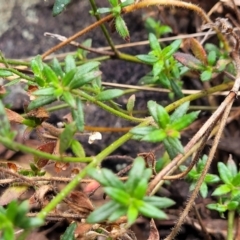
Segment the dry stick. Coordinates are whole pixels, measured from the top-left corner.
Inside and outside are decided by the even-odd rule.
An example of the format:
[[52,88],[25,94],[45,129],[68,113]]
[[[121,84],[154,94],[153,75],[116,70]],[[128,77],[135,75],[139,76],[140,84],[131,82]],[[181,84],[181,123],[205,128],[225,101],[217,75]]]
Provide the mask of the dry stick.
[[96,22],[86,28],[82,30],[70,37],[66,40],[60,43],[54,47],[45,52],[42,56],[42,60],[43,59],[50,54],[56,51],[67,44],[79,37],[83,35],[92,30],[98,26],[99,26],[105,22],[106,22],[112,19],[114,17],[111,15],[109,15]]
[[21,181],[26,183],[30,185],[31,186],[38,186],[38,184],[37,183],[33,181],[28,178],[21,175],[12,171],[2,167],[0,167],[0,172],[14,177],[17,179],[20,179]]
[[172,240],[176,236],[180,229],[180,228],[185,220],[197,196],[201,186],[203,182],[211,164],[219,142],[227,120],[229,114],[235,97],[236,96],[234,92],[230,92],[229,97],[231,101],[229,103],[226,107],[221,120],[220,124],[219,129],[214,139],[213,145],[211,149],[209,154],[208,159],[199,179],[193,192],[187,204],[178,221],[174,227],[172,231],[165,239],[166,240]]
[[211,240],[211,237],[208,232],[204,225],[204,224],[197,208],[195,203],[194,202],[193,206],[195,214],[200,225],[206,238],[206,240]]
[[[95,48],[89,47],[84,46],[84,45],[79,43],[75,41],[72,41],[68,44],[70,44],[77,47],[93,53],[101,54],[102,55],[115,56],[115,54],[116,53],[107,51],[101,50],[99,50]],[[53,38],[55,38],[60,41],[62,42],[67,40],[67,37],[57,34],[49,33],[50,32],[46,32],[45,31],[44,36],[49,36]]]
[[[231,95],[228,95],[219,107],[205,123],[202,127],[193,137],[185,147],[183,152],[188,152],[199,140],[205,133],[212,124],[213,123],[217,122],[227,105],[232,101],[232,99]],[[148,188],[148,194],[152,195],[157,192],[158,188],[159,188],[158,184],[163,178],[166,175],[176,166],[182,157],[184,155],[180,154],[179,154],[161,171],[159,172],[150,184]]]
[[197,153],[195,155],[193,159],[186,170],[183,172],[182,173],[170,176],[166,176],[165,175],[164,180],[171,180],[178,179],[182,178],[187,175],[198,161],[202,152],[202,151],[206,144],[206,142],[214,126],[213,123],[206,132],[202,138],[201,141],[199,148],[197,149]]
[[[194,4],[185,2],[172,0],[173,1],[159,0],[147,0],[134,4],[133,4],[122,9],[122,13],[127,13],[132,12],[139,9],[145,8],[149,6],[159,5],[171,7],[176,7],[185,8],[193,11],[197,13],[202,19],[208,23],[213,23],[210,19],[206,14],[203,9]],[[112,19],[114,15],[110,14],[82,30],[70,37],[66,40],[60,43],[47,51],[42,55],[42,60],[50,54],[58,50],[62,47],[79,37],[83,35],[104,23]],[[222,34],[218,32],[219,34],[220,39],[223,40],[223,38]]]

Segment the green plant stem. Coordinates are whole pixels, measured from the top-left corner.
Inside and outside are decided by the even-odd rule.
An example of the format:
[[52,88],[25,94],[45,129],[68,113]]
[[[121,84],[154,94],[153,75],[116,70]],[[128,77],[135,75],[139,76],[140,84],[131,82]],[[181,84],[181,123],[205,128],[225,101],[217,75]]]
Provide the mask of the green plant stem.
[[211,94],[217,92],[218,92],[229,89],[233,86],[233,82],[230,82],[226,83],[210,88],[206,90],[201,91],[198,93],[190,95],[172,103],[173,104],[170,104],[165,108],[167,112],[170,112],[174,110],[181,105],[186,102],[189,101],[191,102],[192,101],[200,98]]
[[[131,133],[127,133],[121,137],[114,142],[106,148],[96,156],[91,158],[94,160],[90,163],[83,169],[81,171],[61,192],[54,198],[52,200],[48,205],[39,212],[38,217],[42,219],[44,219],[47,215],[51,211],[74,189],[87,174],[87,172],[90,168],[98,166],[104,158],[108,156],[119,147],[129,140],[132,136],[132,134]],[[149,124],[152,120],[151,118],[147,118],[143,123],[139,124],[139,126],[145,126]]]
[[21,61],[9,59],[5,59],[5,61],[2,59],[0,59],[0,63],[5,63],[5,62],[11,65],[14,65],[19,66],[17,65],[26,66],[30,66],[30,63],[26,61],[25,63],[25,61]]
[[30,82],[28,83],[35,84],[34,79],[30,77],[29,76],[22,73],[15,69],[9,68],[0,68],[0,70],[6,70],[11,72],[19,76],[20,77],[29,81]]
[[[101,28],[101,29],[106,39],[112,50],[115,54],[117,57],[119,54],[117,49],[116,49],[114,44],[105,26],[102,23]],[[101,19],[98,13],[97,12],[97,7],[95,1],[96,0],[90,0],[90,3],[95,15],[96,19],[99,21]]]
[[109,112],[114,115],[127,120],[140,123],[141,122],[145,121],[145,118],[136,118],[123,113],[116,110],[101,102],[96,100],[95,98],[82,91],[74,90],[72,90],[72,92],[81,97],[82,97],[87,100],[97,105],[103,109]]
[[141,60],[134,56],[124,53],[120,52],[118,56],[118,59],[124,60],[130,62],[139,63],[147,65],[151,65],[153,64],[148,64],[141,61]]
[[234,233],[233,235],[234,229],[234,221],[235,211],[231,210],[233,211],[228,211],[228,221],[227,236],[227,240],[233,240],[234,238]]
[[6,146],[15,151],[19,151],[19,150],[23,152],[32,154],[41,158],[54,160],[54,161],[73,162],[91,162],[93,158],[91,157],[84,157],[80,158],[76,157],[67,157],[54,155],[44,152],[40,151],[22,144],[12,141],[9,138],[1,136],[0,139],[0,143],[1,143]]

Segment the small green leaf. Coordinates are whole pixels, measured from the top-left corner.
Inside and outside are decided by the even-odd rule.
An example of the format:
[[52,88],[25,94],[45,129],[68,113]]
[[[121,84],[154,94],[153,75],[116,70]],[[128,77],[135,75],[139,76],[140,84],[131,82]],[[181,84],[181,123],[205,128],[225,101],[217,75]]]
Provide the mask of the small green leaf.
[[71,71],[67,72],[65,76],[63,77],[62,82],[62,86],[64,86],[64,87],[69,85],[73,79],[77,71],[77,68],[72,69]]
[[173,123],[180,118],[185,115],[189,107],[189,103],[191,102],[188,102],[190,101],[186,102],[179,106],[173,113],[172,115],[171,113],[170,119],[170,123]]
[[218,196],[223,195],[230,192],[231,190],[230,186],[226,184],[223,184],[221,185],[215,189],[213,193],[212,192],[212,196]]
[[61,66],[59,62],[56,58],[53,58],[53,60],[51,64],[51,67],[56,74],[59,78],[62,78],[64,74]]
[[176,156],[181,153],[182,153],[183,155],[184,151],[183,147],[180,141],[178,140],[180,139],[168,137],[163,140],[163,142],[164,146],[168,153],[171,159],[172,159]]
[[71,55],[67,55],[65,59],[65,73],[67,73],[76,68],[75,60],[73,56]]
[[216,183],[220,181],[220,179],[217,175],[211,174],[206,174],[204,181],[209,184]]
[[154,77],[160,74],[163,69],[164,65],[164,61],[162,60],[158,60],[158,61],[154,63],[152,73],[153,71],[153,75]]
[[158,129],[156,130],[155,130],[149,133],[142,138],[143,141],[152,142],[154,143],[163,141],[167,136],[166,132],[164,132],[166,131],[162,129]]
[[111,8],[99,8],[98,10],[97,8],[97,13],[101,14],[110,13],[111,12]]
[[71,144],[71,148],[74,154],[78,157],[84,157],[86,156],[85,151],[83,147],[80,142],[74,139],[73,139]]
[[113,172],[107,169],[102,169],[102,171],[101,171],[103,176],[108,182],[109,183],[108,186],[112,186],[110,187],[121,189],[125,191],[125,187],[122,181],[120,180],[119,179],[114,173],[113,175]]
[[216,203],[218,204],[208,204],[207,207],[208,209],[215,210],[221,213],[226,211],[227,210],[227,206],[220,204]]
[[52,11],[53,16],[55,16],[61,13],[71,1],[72,0],[55,0],[53,8],[53,13]]
[[[144,196],[146,193],[148,185],[148,180],[144,178],[142,179],[141,179],[135,188],[132,195],[135,198],[137,198],[141,200]],[[151,171],[150,168],[149,170]]]
[[44,96],[53,95],[55,88],[51,87],[47,87],[49,88],[44,88],[37,90],[33,92],[33,95],[40,96]]
[[213,66],[216,62],[216,60],[217,56],[215,51],[210,51],[207,57],[208,63],[209,65]]
[[233,178],[233,177],[230,171],[224,163],[220,162],[218,162],[218,171],[220,175],[221,180],[226,184],[231,184],[231,182]]
[[143,202],[143,203],[138,209],[141,214],[147,217],[159,219],[167,219],[167,215],[165,213],[154,206],[146,202]]
[[103,186],[109,186],[109,182],[103,175],[101,171],[93,168],[90,168],[88,171],[88,175],[97,181]]
[[61,133],[60,138],[60,146],[59,148],[60,154],[63,154],[71,145],[74,135],[75,134],[77,129],[76,130],[76,125],[74,121],[73,123],[67,124],[65,127],[63,132]]
[[[162,54],[164,54],[165,58],[168,58],[174,54],[172,53],[175,53],[179,48],[181,44],[182,40],[178,39],[179,40],[176,40],[169,45],[169,46],[164,48]],[[166,53],[164,53],[164,50],[167,49]]]
[[158,61],[158,58],[156,56],[150,55],[137,55],[136,57],[140,60],[144,62],[149,64],[153,64]]
[[82,102],[80,98],[77,98],[76,101],[76,109],[72,109],[72,116],[76,124],[77,129],[81,132],[85,131],[84,130],[84,112]]
[[127,214],[127,212],[128,208],[124,206],[119,206],[119,208],[114,211],[108,218],[108,221],[113,222],[120,218],[121,217]]
[[[115,20],[115,24],[116,30],[123,39],[128,42],[130,41],[130,37],[128,29],[125,22],[121,16],[120,15],[116,17]],[[120,10],[121,12],[121,9]]]
[[136,220],[138,216],[138,209],[132,204],[131,204],[128,209],[127,216],[128,221],[128,225],[132,225]]
[[192,112],[181,117],[176,120],[171,124],[171,128],[175,130],[179,131],[185,128],[191,124],[198,116],[200,112],[201,111],[194,111],[196,112]]
[[109,3],[112,4],[110,5],[114,7],[118,6],[119,2],[118,0],[109,0]]
[[150,196],[146,196],[142,199],[149,204],[150,204],[158,208],[167,208],[175,204],[175,202],[174,201],[170,199],[165,197]]
[[13,201],[9,203],[6,210],[6,215],[9,221],[13,222],[15,218],[16,214],[17,216],[18,207],[18,203],[15,201]]
[[46,64],[44,64],[43,70],[43,74],[45,77],[47,82],[50,83],[54,83],[52,84],[57,85],[59,84],[59,80],[56,74],[51,68],[51,67]]
[[87,220],[88,223],[98,223],[106,219],[119,208],[120,205],[113,201],[109,201],[109,202],[103,205],[99,208],[97,209],[88,216],[86,220]]
[[30,102],[29,106],[28,104],[28,109],[29,111],[34,109],[37,108],[41,107],[47,104],[49,104],[55,101],[56,99],[56,97],[54,96],[42,96],[40,97],[39,97],[36,99]]
[[135,98],[136,100],[135,94],[134,94],[130,96],[127,102],[127,103],[126,107],[129,114],[132,115],[133,110],[135,103]]
[[144,171],[145,167],[145,162],[143,158],[141,157],[137,157],[134,161],[132,169],[130,170],[128,179],[126,183],[125,184],[126,191],[131,194],[132,194],[133,190],[134,192],[135,187],[143,176]]
[[8,77],[13,75],[14,74],[10,71],[1,69],[0,72],[0,77]]
[[61,236],[60,240],[75,240],[75,232],[77,225],[77,223],[76,222],[72,222],[74,223],[70,224],[62,236]]
[[36,77],[43,78],[43,72],[42,74],[43,68],[43,63],[40,55],[36,56],[33,60],[32,58],[31,64],[31,68],[33,72]]
[[99,101],[103,101],[110,100],[114,98],[118,97],[124,94],[124,91],[119,89],[110,89],[103,91],[97,95],[96,99]]
[[201,80],[203,81],[207,81],[211,79],[212,75],[212,71],[208,70],[206,70],[202,72],[200,76]]
[[132,0],[127,0],[123,1],[120,5],[121,7],[125,7],[134,3],[136,1]]
[[230,201],[227,205],[227,209],[231,211],[236,210],[238,208],[239,204],[239,202],[235,201]]
[[109,197],[113,200],[122,205],[127,206],[129,205],[130,200],[130,196],[129,194],[124,191],[126,190],[119,189],[112,187],[104,187],[104,190]]
[[151,49],[157,51],[155,52],[161,53],[161,48],[157,38],[156,37],[153,33],[150,33],[149,36],[149,41]]
[[206,198],[208,193],[208,188],[206,183],[204,182],[203,182],[200,188],[200,193],[203,198]]
[[146,135],[155,130],[157,130],[157,128],[152,126],[148,126],[144,127],[135,127],[130,130],[130,134],[131,133],[135,135],[145,136]]
[[148,109],[151,115],[154,119],[156,123],[158,123],[159,126],[164,129],[169,122],[170,122],[170,118],[167,112],[163,107],[159,105],[155,102],[151,100],[151,101],[148,102]]
[[101,71],[93,71],[88,73],[87,73],[81,76],[80,78],[74,77],[70,83],[68,87],[71,89],[75,89],[81,87],[86,84],[101,76]]
[[238,187],[240,186],[240,173],[238,173],[232,180],[231,182],[233,186]]
[[77,107],[76,99],[74,97],[71,93],[72,92],[67,91],[63,91],[63,96],[62,94],[63,99],[71,108],[76,109]]
[[230,170],[231,174],[233,177],[237,175],[238,174],[237,167],[237,166],[234,160],[230,157],[227,162],[227,168]]

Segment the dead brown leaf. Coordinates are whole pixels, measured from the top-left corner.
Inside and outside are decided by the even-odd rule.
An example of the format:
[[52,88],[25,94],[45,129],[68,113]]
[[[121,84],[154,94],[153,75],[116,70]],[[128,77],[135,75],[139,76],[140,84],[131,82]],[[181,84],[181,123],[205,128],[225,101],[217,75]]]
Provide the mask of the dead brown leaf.
[[[54,151],[56,145],[56,141],[50,141],[52,142],[48,142],[38,147],[37,150],[48,153],[52,154]],[[34,158],[34,162],[36,163],[37,167],[42,168],[48,163],[49,159],[43,158],[36,156]]]
[[5,110],[7,117],[10,122],[21,123],[23,122],[24,118],[22,116],[15,112],[9,109],[5,108]]
[[80,191],[72,191],[68,197],[68,201],[69,200],[74,204],[79,207],[82,208],[86,209],[88,211],[93,211],[94,209],[94,208],[91,202],[87,196],[87,195]]
[[21,195],[27,191],[28,189],[28,187],[26,186],[10,186],[12,187],[8,187],[3,193],[0,197],[0,206],[2,206],[6,205],[12,201],[15,200],[19,199]]
[[157,228],[153,219],[151,219],[150,224],[150,231],[149,235],[148,240],[159,240],[160,238],[160,236]]

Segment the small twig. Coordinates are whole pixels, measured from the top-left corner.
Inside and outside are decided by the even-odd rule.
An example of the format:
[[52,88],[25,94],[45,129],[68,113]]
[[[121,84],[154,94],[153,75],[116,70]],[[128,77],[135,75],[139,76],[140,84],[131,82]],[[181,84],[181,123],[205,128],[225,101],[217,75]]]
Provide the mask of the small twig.
[[[107,51],[101,50],[99,50],[95,48],[87,47],[82,44],[79,43],[75,41],[72,41],[68,44],[70,44],[77,47],[85,50],[91,52],[103,55],[114,56],[115,54],[115,53]],[[44,36],[49,36],[53,38],[55,38],[60,41],[62,41],[62,42],[67,40],[67,37],[57,34],[49,33],[50,32],[46,32],[45,31]]]
[[35,182],[31,180],[30,179],[23,176],[8,169],[1,167],[0,168],[0,172],[5,174],[8,175],[15,177],[16,179],[20,179],[21,181],[26,183],[31,186],[35,187],[39,185]]
[[198,161],[203,150],[206,144],[208,138],[212,130],[213,126],[214,125],[211,125],[202,138],[200,142],[200,145],[193,159],[186,170],[183,172],[182,173],[170,176],[166,176],[165,175],[164,180],[170,180],[179,179],[185,177],[191,170]]
[[194,202],[193,207],[194,211],[198,221],[203,231],[204,236],[205,238],[203,239],[210,240],[211,240],[211,237],[208,232],[207,229],[206,229],[202,219],[197,208],[195,203]]
[[[47,216],[47,218],[54,218],[55,221],[55,218],[61,219],[62,220],[68,218],[77,220],[81,220],[82,218],[86,218],[86,216],[84,215],[79,214],[63,213],[49,213]],[[37,213],[28,213],[27,216],[30,217],[35,217],[39,214]]]

